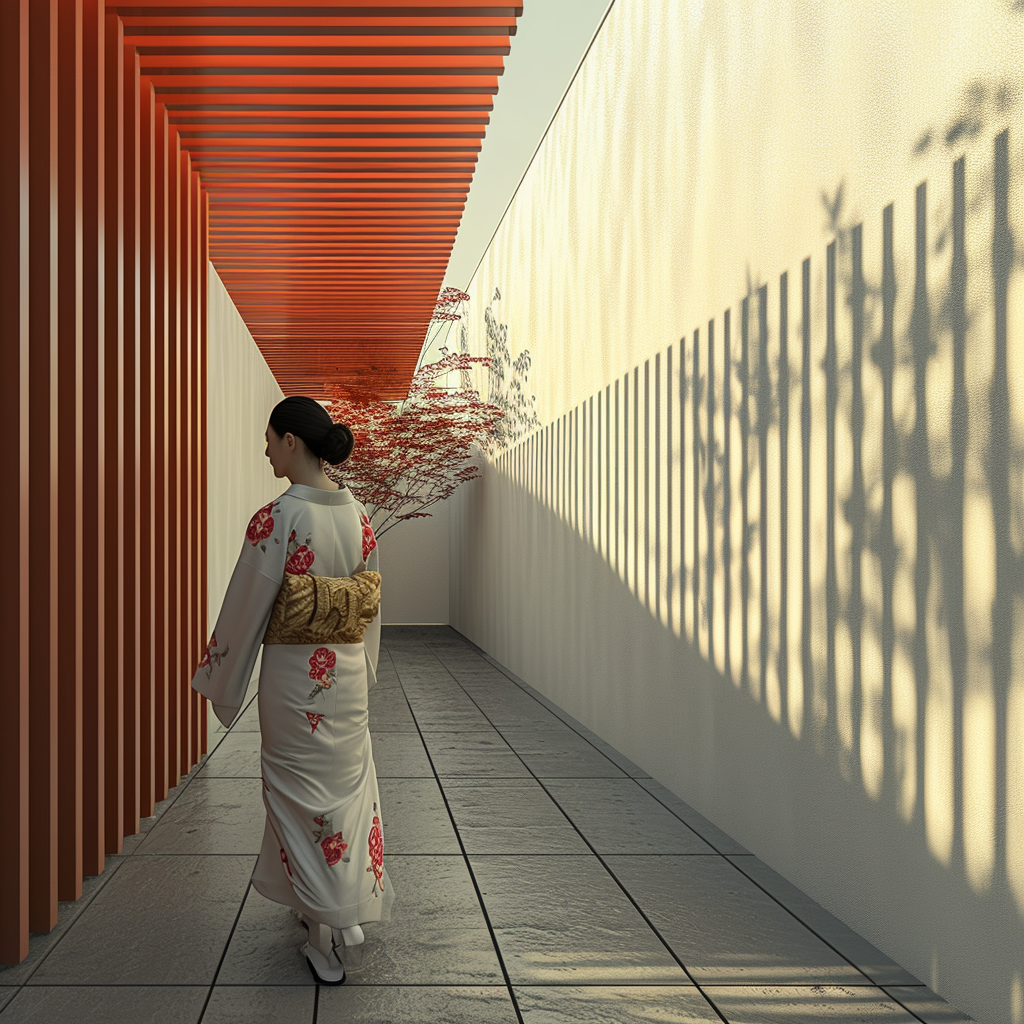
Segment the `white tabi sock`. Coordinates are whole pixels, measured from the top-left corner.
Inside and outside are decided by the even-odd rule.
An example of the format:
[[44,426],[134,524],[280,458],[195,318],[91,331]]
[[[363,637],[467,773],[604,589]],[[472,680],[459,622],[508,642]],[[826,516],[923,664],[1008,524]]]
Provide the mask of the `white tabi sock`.
[[311,920],[307,919],[309,927],[309,943],[317,949],[325,958],[330,959],[333,946],[331,929],[327,926]]

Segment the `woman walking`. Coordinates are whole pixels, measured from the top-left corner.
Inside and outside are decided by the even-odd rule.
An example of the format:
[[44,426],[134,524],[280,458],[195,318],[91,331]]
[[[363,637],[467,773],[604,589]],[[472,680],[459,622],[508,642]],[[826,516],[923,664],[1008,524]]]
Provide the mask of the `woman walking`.
[[362,924],[387,918],[392,893],[384,865],[381,808],[368,728],[367,692],[376,670],[380,622],[376,540],[365,511],[348,489],[329,480],[322,467],[344,463],[353,449],[353,435],[312,399],[297,396],[284,399],[269,415],[266,453],[277,477],[288,477],[291,487],[253,515],[211,639],[191,685],[211,700],[220,722],[230,725],[242,703],[261,642],[265,645],[259,680],[263,796],[267,816],[262,846],[252,880],[261,895],[297,910],[310,935],[302,950],[317,982],[340,985],[346,976],[338,951],[348,949],[345,959],[361,952]]

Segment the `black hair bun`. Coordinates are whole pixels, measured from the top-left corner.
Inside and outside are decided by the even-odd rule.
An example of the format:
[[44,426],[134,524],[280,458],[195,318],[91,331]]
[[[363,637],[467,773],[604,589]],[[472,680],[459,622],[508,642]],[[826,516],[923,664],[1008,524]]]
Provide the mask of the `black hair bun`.
[[334,423],[329,428],[318,446],[320,450],[316,454],[330,465],[340,465],[348,459],[354,447],[354,438],[350,429],[344,424]]

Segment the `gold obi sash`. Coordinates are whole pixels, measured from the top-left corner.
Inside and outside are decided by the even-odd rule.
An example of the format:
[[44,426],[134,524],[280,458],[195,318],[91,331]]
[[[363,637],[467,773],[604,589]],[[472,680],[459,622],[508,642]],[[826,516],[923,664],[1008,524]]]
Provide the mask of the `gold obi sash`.
[[334,578],[303,574],[287,574],[276,599],[263,640],[263,644],[352,644],[362,642],[365,630],[379,611],[381,579],[380,573],[362,570],[351,577]]

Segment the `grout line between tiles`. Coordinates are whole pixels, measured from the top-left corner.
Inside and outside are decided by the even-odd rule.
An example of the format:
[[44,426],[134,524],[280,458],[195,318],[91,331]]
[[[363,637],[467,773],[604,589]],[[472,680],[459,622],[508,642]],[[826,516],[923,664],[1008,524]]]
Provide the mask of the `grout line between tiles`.
[[[214,752],[231,733],[242,714],[249,710],[258,695],[258,690],[239,712],[231,727],[224,731],[201,761],[194,765],[186,775],[182,777],[173,789],[178,790],[171,799],[170,795],[161,802],[165,804],[158,815],[153,815],[156,819],[133,850],[124,856],[135,856],[153,830],[177,802],[189,786],[198,778],[209,778],[202,775],[203,770]],[[133,833],[133,837],[141,833]]]
[[[704,838],[699,834],[695,828],[686,821],[670,807],[664,801],[660,800],[653,794],[643,786],[641,785],[642,790],[650,796],[687,826],[697,838],[708,844],[719,855],[739,871],[745,879],[751,882],[767,896],[781,907],[799,924],[805,928],[821,942],[838,955],[842,957],[849,965],[861,974],[875,987],[882,990],[882,986],[870,978],[865,971],[864,971],[839,949],[828,941],[803,920],[800,917],[794,910],[787,906],[779,899],[762,886],[739,866],[738,864],[732,864],[730,857],[733,856],[743,856],[739,854],[732,855],[723,853],[712,841]],[[511,673],[497,660],[479,648],[470,640],[466,638],[466,643],[472,649],[490,665],[491,665],[498,671],[513,683],[536,700],[538,699],[536,695],[528,692],[530,691],[525,688],[525,684]],[[548,790],[547,786],[544,786],[544,779],[535,775],[535,777],[541,784],[548,795],[565,815],[565,812]],[[570,723],[566,722],[564,724],[568,726],[573,732],[577,732],[581,735]],[[591,845],[586,838],[581,833],[581,838],[589,846]],[[683,854],[670,854],[667,856],[686,856]],[[631,779],[638,785],[640,785],[640,783],[636,778]],[[644,854],[644,856],[659,856],[656,854]],[[595,850],[594,853],[599,858],[602,856]],[[595,746],[595,750],[599,750],[595,744],[591,743],[592,746]],[[543,702],[539,700],[537,701],[544,707]],[[438,660],[440,663],[440,658],[435,654]],[[609,868],[605,865],[609,872],[611,873]],[[587,739],[586,735],[581,737]],[[551,714],[556,714],[553,710]],[[912,1016],[916,1017],[916,1013]],[[445,663],[441,662],[442,666]],[[471,694],[469,699],[472,699]],[[569,818],[566,813],[566,818]]]
[[[579,837],[614,881],[620,888],[631,903],[654,934],[662,944],[670,956],[678,965],[686,977],[724,1022],[728,1024],[725,1017],[718,1009],[713,1002],[701,988],[694,979],[681,960],[671,948],[633,898],[614,874],[608,867],[589,841],[582,833],[555,798],[551,794],[532,770],[523,762],[527,770],[537,783],[538,782],[558,809],[562,812],[572,829],[574,829]],[[488,914],[478,887],[477,888],[478,898],[488,923],[488,927],[492,932],[492,937],[502,965],[502,969],[508,979],[504,965],[504,961],[501,957],[500,947],[494,934],[490,924],[490,919]],[[438,778],[438,784],[453,824],[461,848],[465,853],[465,849],[459,829],[454,817],[451,812],[445,792],[442,784],[440,778]],[[475,886],[477,885],[474,872],[467,856],[466,861],[468,867]],[[490,721],[487,713],[480,709],[485,718]],[[434,657],[443,665],[439,657],[435,653]],[[515,1003],[517,1013],[519,1013],[518,1003]],[[509,983],[509,991],[512,993],[511,983]],[[467,693],[471,700],[473,699],[471,695]],[[515,1001],[515,997],[513,993],[513,1000]]]
[[[849,963],[857,970],[868,979],[871,985],[891,998],[896,999],[884,990],[883,985],[872,980],[865,970],[851,960],[809,924],[803,920],[788,906],[761,885],[738,865],[734,865],[749,881],[768,896],[805,928],[814,935],[824,944]],[[915,1013],[904,1006],[918,1021],[923,1020]],[[730,857],[724,858],[731,863]]]
[[[635,981],[597,982],[575,981],[570,985],[542,981],[538,982],[524,981],[515,983],[516,987],[556,988],[575,987],[605,988],[609,987],[640,988],[654,987],[667,988],[679,987],[689,989],[697,986],[677,982],[643,979]],[[205,987],[191,982],[147,982],[142,983],[80,982],[54,982],[31,987],[34,989],[63,988],[119,989],[142,988],[191,989]],[[416,988],[504,988],[501,984],[473,982],[449,982],[439,983],[390,981],[382,984],[352,986],[360,988],[391,987]],[[767,987],[800,989],[809,987],[820,988],[910,988],[931,991],[925,983],[920,982],[915,985],[879,986],[873,984],[853,985],[849,982],[810,985],[805,982],[774,981]],[[247,981],[221,983],[216,987],[223,989],[271,988],[285,990],[304,989],[310,987],[308,983],[275,982],[257,983]],[[740,989],[766,986],[734,982],[715,982],[711,987]],[[22,985],[11,985],[0,988],[21,989]]]
[[[727,854],[715,842],[702,836],[695,827],[685,820],[669,805],[641,785],[641,777],[632,776],[625,772],[621,777],[629,778],[648,795],[654,798],[656,802],[707,844],[713,852],[709,854],[646,854],[641,856],[653,857],[674,856],[717,856],[725,860],[795,919],[803,927],[857,971],[864,979],[863,985],[849,982],[845,984],[861,988],[872,988],[879,992],[887,999],[896,1003],[913,1016],[915,1020],[922,1020],[919,1016],[903,1004],[893,995],[885,991],[882,985],[875,982],[856,964],[851,961],[798,916],[795,912],[742,871],[740,865],[744,856],[752,856],[748,853]],[[677,957],[663,937],[605,861],[603,855],[598,853],[543,783],[548,776],[539,776],[526,765],[530,778],[541,785],[547,795],[563,814],[591,853],[608,873],[640,915],[651,930],[659,939],[692,983],[695,990],[699,991],[718,1016],[724,1021],[726,1018],[703,987],[692,978],[682,961]],[[564,719],[554,707],[550,707],[525,685],[469,641],[462,637],[465,646],[477,656],[488,662],[492,667],[554,716],[560,723],[565,725],[578,735],[603,756],[608,756],[592,739],[582,733],[573,723]],[[453,651],[453,645],[447,645],[442,649],[435,649],[427,642],[423,642],[422,647],[433,656],[447,675],[474,704],[489,723],[505,739],[502,728],[495,726],[490,717],[476,701],[470,689],[461,683],[456,674],[460,669],[449,667],[444,660],[444,655]],[[480,778],[490,780],[502,778],[513,778],[520,779],[524,777],[486,776],[447,776],[443,779],[438,775],[435,768],[435,776],[459,842],[474,882],[483,912],[490,928],[490,921],[469,862],[461,834],[450,808],[444,786],[445,781],[457,782],[473,778]],[[417,720],[417,727],[421,739],[426,747],[426,737],[430,730],[424,731]],[[740,989],[751,987],[743,984],[727,985],[716,985],[708,987],[726,987]],[[503,971],[507,977],[500,949],[495,939],[495,945]],[[401,676],[389,650],[389,657],[401,684]],[[801,988],[806,986],[798,985],[779,985],[774,987],[789,988]],[[415,719],[415,712],[412,708],[412,704],[406,693],[406,700]],[[550,854],[547,856],[579,856],[579,854]],[[552,781],[565,781],[566,777],[550,777]],[[510,731],[514,729],[515,725],[505,725],[503,730]],[[517,982],[517,987],[545,987],[543,986],[532,986],[528,983],[519,986]],[[496,854],[478,854],[479,857],[496,856]],[[433,760],[428,749],[428,757],[433,768]],[[595,778],[591,774],[577,778]],[[456,732],[468,732],[473,730],[457,730],[450,730]],[[423,651],[415,651],[414,655],[422,655]],[[616,764],[609,756],[608,760]],[[928,987],[921,984],[922,989]],[[818,986],[824,988],[833,986]],[[517,1014],[519,1009],[516,1004]],[[739,862],[733,858],[739,858]],[[511,983],[509,987],[511,993]]]
[[199,1016],[197,1024],[201,1024],[216,986],[216,982],[239,921],[251,887],[251,878],[247,885],[220,958]]
[[[918,1021],[922,1024],[929,1024],[926,1020],[908,1006],[894,994],[883,988],[886,995],[894,1001]],[[902,985],[904,986],[889,986],[892,987],[909,988],[917,986]],[[929,988],[921,982],[920,987],[925,989]]]
[[[503,978],[519,1024],[525,1024],[508,972],[507,968],[474,872],[449,804],[443,786],[434,766],[433,760],[417,724],[417,728],[427,756],[459,846],[462,858],[472,883],[480,909],[486,924]],[[388,655],[401,685],[401,677],[388,650]],[[415,714],[410,704],[410,711],[415,721]]]
[[105,879],[89,896],[83,904],[84,896],[75,901],[76,905],[81,903],[81,909],[76,913],[75,917],[47,950],[25,978],[23,982],[11,987],[20,990],[27,986],[31,979],[48,958],[64,939],[91,904],[110,881],[125,861],[122,859],[108,871],[105,865],[103,872],[98,876],[91,876]]

